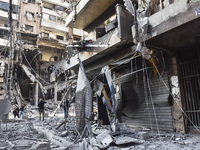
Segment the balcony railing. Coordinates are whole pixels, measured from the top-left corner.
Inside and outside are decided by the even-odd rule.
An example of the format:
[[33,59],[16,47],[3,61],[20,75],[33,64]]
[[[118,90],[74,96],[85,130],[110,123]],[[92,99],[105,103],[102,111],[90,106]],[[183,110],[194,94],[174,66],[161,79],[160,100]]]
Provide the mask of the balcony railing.
[[[7,19],[8,17],[8,12],[6,11],[0,10],[0,18]],[[12,14],[13,21],[14,20],[18,20],[18,15],[16,14]]]
[[69,30],[67,27],[66,28],[64,24],[49,20],[43,19],[41,21],[41,26],[44,27],[51,28],[65,32],[68,32]]

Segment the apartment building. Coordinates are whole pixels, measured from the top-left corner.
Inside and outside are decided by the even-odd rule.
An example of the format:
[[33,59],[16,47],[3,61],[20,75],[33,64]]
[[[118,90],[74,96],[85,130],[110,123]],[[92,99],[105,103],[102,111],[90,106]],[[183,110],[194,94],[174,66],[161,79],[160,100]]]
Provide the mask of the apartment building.
[[[107,0],[103,2],[96,0],[80,0],[76,5],[72,12],[66,17],[66,25],[73,28],[83,29],[86,33],[84,38],[94,40],[92,44],[81,49],[78,54],[84,65],[89,80],[94,81],[95,77],[99,77],[101,68],[109,64],[115,84],[117,104],[117,109],[118,119],[129,126],[142,126],[157,130],[161,130],[182,132],[187,132],[200,126],[199,113],[199,90],[200,88],[198,84],[200,71],[197,67],[200,59],[199,50],[199,42],[196,41],[199,34],[198,26],[200,1],[190,0],[178,0],[152,1],[152,3],[141,1],[136,2],[129,0]],[[97,97],[99,112],[103,114],[98,116],[104,121],[109,123],[105,116],[103,106],[100,102],[102,97]],[[71,69],[78,72],[78,62],[73,56],[67,69]],[[139,15],[139,18],[134,17]],[[133,6],[135,6],[136,12]]]
[[[69,40],[73,41],[79,41],[82,35],[82,31],[78,29],[70,29],[70,35],[69,32],[69,28],[65,24],[65,19],[69,13],[73,5],[69,4],[68,1],[64,1],[58,0],[59,1],[47,0],[21,0],[20,5],[19,27],[18,30],[18,39],[21,39],[21,54],[23,66],[18,68],[18,78],[22,78],[28,82],[21,82],[20,87],[23,97],[27,100],[31,98],[37,106],[38,97],[44,96],[43,89],[44,91],[44,86],[51,84],[46,89],[49,94],[47,94],[47,98],[53,98],[57,101],[57,92],[56,87],[54,90],[56,80],[52,81],[51,82],[50,75],[55,69],[54,65],[63,59],[66,54],[66,47],[69,43]],[[35,80],[30,79],[30,76],[37,76]]]
[[[8,47],[9,47],[8,34],[8,29],[9,31],[8,24],[8,18],[9,4],[9,0],[1,0],[0,3],[0,46],[1,48]],[[20,1],[18,0],[13,0],[13,15],[12,13],[13,21],[13,25],[15,25],[16,27],[17,23],[19,14],[19,9]]]

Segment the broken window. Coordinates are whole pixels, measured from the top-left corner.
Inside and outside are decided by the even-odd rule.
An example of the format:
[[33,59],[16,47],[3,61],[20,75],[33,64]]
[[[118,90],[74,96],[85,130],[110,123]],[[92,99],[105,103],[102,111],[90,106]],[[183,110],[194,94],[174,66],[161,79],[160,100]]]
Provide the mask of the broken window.
[[0,38],[4,39],[8,39],[8,30],[5,30],[1,29],[0,32]]
[[42,37],[49,37],[49,33],[43,32],[42,33]]
[[35,0],[28,0],[28,4],[29,3],[35,4]]
[[64,37],[59,35],[58,35],[55,37],[59,40],[64,40]]
[[31,32],[33,32],[33,26],[27,25],[25,25],[25,30]]
[[64,11],[64,8],[62,6],[56,5],[55,8],[55,10]]
[[50,15],[49,16],[49,20],[54,21],[56,21],[56,16]]
[[44,2],[43,4],[44,8],[48,9],[53,10],[55,9],[55,5],[48,3]]
[[73,37],[75,41],[80,41],[81,39],[81,37],[76,35],[73,36]]
[[5,11],[9,10],[9,4],[4,2],[0,2],[0,9],[3,10],[7,10]]
[[[9,10],[9,3],[1,2],[0,3],[0,10],[7,11]],[[19,7],[15,5],[11,6],[13,7],[13,13],[17,13],[20,11],[18,11],[19,9],[17,8]]]
[[35,19],[35,14],[30,12],[26,11],[26,16],[25,14],[26,17],[29,21],[33,19],[34,17]]
[[13,13],[19,13],[19,7],[15,5],[11,6],[13,7]]
[[43,12],[42,17],[43,19],[48,20],[49,20],[49,15],[44,13]]
[[57,22],[61,24],[65,24],[65,20],[61,18],[57,18]]

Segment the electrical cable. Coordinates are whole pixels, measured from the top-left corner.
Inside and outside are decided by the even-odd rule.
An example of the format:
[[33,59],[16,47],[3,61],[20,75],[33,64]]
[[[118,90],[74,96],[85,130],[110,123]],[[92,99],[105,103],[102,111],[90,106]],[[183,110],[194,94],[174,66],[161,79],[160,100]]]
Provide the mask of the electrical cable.
[[143,57],[142,61],[143,71],[143,78],[144,92],[144,96],[147,108],[150,121],[150,126],[152,131],[153,131],[152,122],[150,112],[149,106],[146,96],[147,98],[146,84],[145,71],[146,69],[147,71],[145,64],[144,63],[145,59]]
[[[149,93],[152,106],[155,118],[157,130],[160,141],[161,143],[161,139],[160,132],[158,124],[157,115],[155,109],[155,107],[153,101],[151,90],[150,83],[147,70],[146,71],[147,83],[148,85]],[[145,67],[146,69],[146,63],[144,58],[143,58]]]

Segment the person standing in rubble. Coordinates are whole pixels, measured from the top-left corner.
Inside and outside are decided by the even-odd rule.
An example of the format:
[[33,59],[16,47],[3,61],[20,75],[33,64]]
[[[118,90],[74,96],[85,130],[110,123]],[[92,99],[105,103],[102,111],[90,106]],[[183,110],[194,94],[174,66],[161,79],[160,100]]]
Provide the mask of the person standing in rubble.
[[63,101],[63,104],[64,114],[65,120],[68,116],[68,112],[69,104],[69,99],[68,101],[67,99]]
[[19,117],[21,118],[24,113],[24,111],[26,107],[26,105],[22,105],[20,108],[20,112]]
[[13,111],[14,118],[18,117],[19,119],[19,108],[18,107],[14,109],[16,110]]
[[44,99],[40,98],[40,100],[38,104],[39,110],[38,108],[39,114],[39,120],[41,120],[41,116],[42,114],[42,119],[44,122],[44,106],[46,102],[42,100]]

